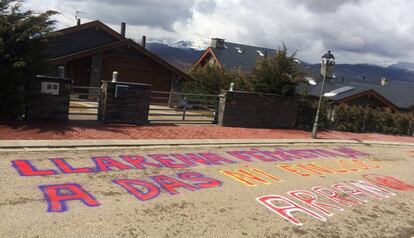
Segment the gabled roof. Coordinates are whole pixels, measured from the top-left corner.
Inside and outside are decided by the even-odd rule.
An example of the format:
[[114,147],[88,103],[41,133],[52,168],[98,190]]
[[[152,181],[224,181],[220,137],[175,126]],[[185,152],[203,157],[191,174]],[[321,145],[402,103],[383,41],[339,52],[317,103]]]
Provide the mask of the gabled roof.
[[99,20],[95,20],[97,21],[94,21],[71,27],[63,29],[56,31],[59,33],[66,34],[75,32],[80,31],[94,27],[97,28],[101,29],[119,40],[122,40],[126,38],[117,32],[100,21]]
[[[74,35],[70,33],[82,32],[89,29],[94,29],[102,30],[105,34],[103,35],[96,33],[97,37],[105,38],[93,44],[82,42],[59,42],[53,46],[55,47],[67,48],[59,52],[54,54],[51,62],[57,64],[68,62],[77,59],[97,54],[106,51],[127,46],[145,55],[163,66],[169,70],[185,79],[191,79],[191,77],[151,52],[134,41],[126,38],[101,22],[98,21],[91,22],[68,28],[57,31],[64,36],[60,39],[65,39],[65,36]],[[77,44],[77,47],[70,47]],[[107,36],[112,36],[109,38],[105,37]],[[83,33],[79,36],[82,37]]]
[[74,53],[88,49],[126,39],[122,35],[118,33],[99,21],[94,21],[60,30],[56,32],[56,38],[51,42],[50,47],[50,54],[52,58],[60,57],[66,55]]
[[275,56],[278,50],[261,47],[247,45],[229,42],[224,42],[224,48],[219,48],[209,47],[204,53],[194,66],[195,68],[203,59],[203,58],[210,54],[217,60],[220,66],[229,69],[240,69],[244,71],[250,71],[255,67],[257,62],[265,57],[265,55],[270,56]]
[[[325,84],[324,93],[331,92],[331,91],[346,87],[351,87],[352,89],[347,91],[328,98],[329,100],[337,102],[345,102],[356,98],[361,96],[370,95],[374,97],[386,105],[393,109],[407,109],[411,107],[406,105],[414,105],[414,83],[406,89],[402,89],[401,87],[390,86],[390,84],[399,84],[394,81],[394,83],[390,82],[385,86],[377,85],[372,83],[350,82],[338,82],[334,81],[327,81]],[[302,83],[297,87],[297,91],[301,93],[305,93],[311,96],[319,97],[322,82],[320,81],[315,85],[313,86],[306,83]],[[403,92],[407,97],[403,96]]]
[[347,102],[360,97],[369,96],[375,98],[379,101],[386,105],[391,109],[395,111],[398,111],[398,107],[383,96],[374,90],[373,89],[370,89],[363,91],[349,95],[343,95],[339,97],[341,98],[337,98],[337,101],[343,103]]
[[60,64],[75,60],[81,58],[93,55],[104,52],[105,51],[117,48],[123,46],[128,45],[128,43],[132,40],[128,39],[123,39],[125,40],[118,41],[111,43],[92,48],[91,48],[73,53],[58,57],[52,59],[51,62],[56,64]]
[[206,57],[212,56],[210,57],[214,58],[217,63],[219,67],[224,67],[221,64],[221,63],[217,58],[211,48],[210,47],[206,49],[200,57],[199,60],[197,60],[193,67],[197,67],[202,61],[206,59]]
[[408,109],[414,106],[414,82],[390,81],[386,84],[388,85],[383,86],[379,84],[369,84],[361,82],[353,82],[352,85],[361,86],[367,87],[374,90],[392,102],[400,108]]

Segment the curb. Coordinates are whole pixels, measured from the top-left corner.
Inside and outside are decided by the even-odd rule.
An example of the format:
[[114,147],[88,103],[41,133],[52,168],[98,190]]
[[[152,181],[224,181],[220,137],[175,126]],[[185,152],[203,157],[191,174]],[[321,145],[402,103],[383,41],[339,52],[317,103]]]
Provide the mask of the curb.
[[0,141],[0,151],[32,151],[75,150],[85,150],[98,149],[103,150],[114,149],[135,148],[139,149],[146,148],[166,148],[189,147],[227,147],[264,146],[291,145],[309,145],[313,144],[324,145],[358,145],[373,146],[414,147],[414,143],[357,140],[343,140],[321,139],[210,139],[196,140],[191,140],[6,140]]

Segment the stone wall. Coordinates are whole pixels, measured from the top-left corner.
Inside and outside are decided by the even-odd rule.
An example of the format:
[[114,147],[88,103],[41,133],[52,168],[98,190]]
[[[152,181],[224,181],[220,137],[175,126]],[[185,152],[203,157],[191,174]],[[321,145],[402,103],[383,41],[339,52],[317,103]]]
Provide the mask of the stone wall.
[[44,76],[38,76],[30,82],[25,91],[26,97],[26,102],[25,119],[29,121],[46,120],[54,120],[67,121],[69,113],[70,91],[71,81],[67,79],[63,78]]
[[111,82],[103,81],[101,103],[102,109],[99,116],[104,122],[132,123],[135,124],[149,124],[148,118],[150,101],[151,87],[150,85],[125,82]]
[[221,97],[219,111],[219,125],[233,127],[262,128],[292,128],[295,126],[299,105],[296,99],[272,94],[266,94],[246,92],[226,91]]

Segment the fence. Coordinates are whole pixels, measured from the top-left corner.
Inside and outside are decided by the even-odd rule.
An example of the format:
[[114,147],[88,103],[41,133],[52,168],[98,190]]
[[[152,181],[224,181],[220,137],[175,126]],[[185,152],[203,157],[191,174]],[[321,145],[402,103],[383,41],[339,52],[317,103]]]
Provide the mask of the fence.
[[99,87],[75,86],[72,86],[71,89],[70,97],[69,116],[69,120],[99,120],[99,106],[101,94],[101,88]]
[[187,124],[191,123],[202,124],[208,124],[217,123],[217,115],[219,103],[219,95],[196,94],[172,92],[156,91],[151,91],[149,119],[151,123],[170,123]]

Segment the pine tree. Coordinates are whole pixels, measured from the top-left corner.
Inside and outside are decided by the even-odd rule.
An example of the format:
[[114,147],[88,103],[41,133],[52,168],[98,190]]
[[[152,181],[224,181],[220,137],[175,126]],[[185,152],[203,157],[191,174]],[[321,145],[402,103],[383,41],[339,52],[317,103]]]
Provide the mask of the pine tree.
[[302,74],[300,70],[297,67],[296,52],[289,56],[285,44],[283,47],[277,51],[276,55],[272,57],[268,57],[263,59],[258,62],[256,66],[251,75],[252,79],[253,89],[257,92],[268,93],[272,93],[287,96],[294,96],[296,87]]
[[24,112],[24,86],[37,75],[45,72],[47,68],[48,56],[47,43],[54,37],[53,34],[49,34],[53,29],[55,22],[50,17],[58,13],[54,11],[48,11],[39,14],[32,11],[28,11],[22,12],[19,3],[12,5],[12,0],[0,0],[0,119],[6,120],[20,118]]

